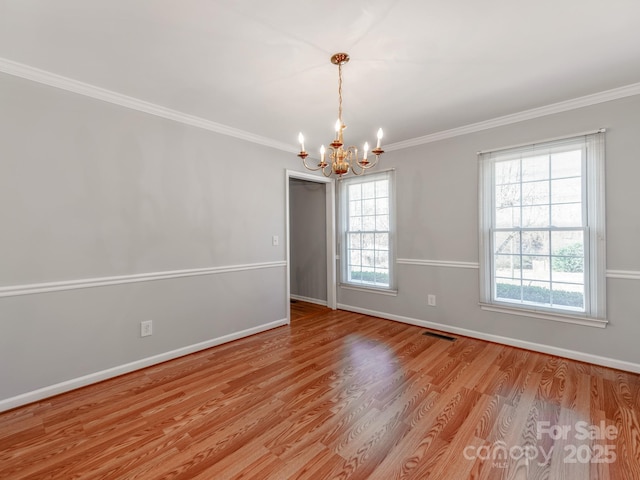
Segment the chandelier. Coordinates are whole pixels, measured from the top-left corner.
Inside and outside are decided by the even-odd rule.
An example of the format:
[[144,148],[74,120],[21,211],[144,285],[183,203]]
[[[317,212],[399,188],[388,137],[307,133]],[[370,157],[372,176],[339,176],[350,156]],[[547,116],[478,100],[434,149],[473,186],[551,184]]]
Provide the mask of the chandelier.
[[[334,174],[340,177],[351,172],[356,175],[361,175],[368,169],[376,166],[380,155],[385,152],[381,149],[381,140],[383,135],[382,128],[377,131],[377,147],[370,152],[376,157],[373,161],[368,160],[369,145],[365,141],[362,158],[358,158],[358,149],[354,146],[344,147],[343,131],[346,127],[342,119],[342,66],[350,60],[349,55],[345,53],[336,53],[331,58],[331,63],[338,66],[338,74],[339,78],[338,87],[338,119],[335,125],[336,137],[330,144],[328,151],[323,144],[320,149],[320,162],[315,166],[309,166],[306,161],[308,154],[305,150],[303,134],[299,133],[298,140],[302,148],[298,155],[302,160],[305,168],[314,171],[321,170],[324,176],[329,177]],[[324,157],[328,153],[329,161]]]

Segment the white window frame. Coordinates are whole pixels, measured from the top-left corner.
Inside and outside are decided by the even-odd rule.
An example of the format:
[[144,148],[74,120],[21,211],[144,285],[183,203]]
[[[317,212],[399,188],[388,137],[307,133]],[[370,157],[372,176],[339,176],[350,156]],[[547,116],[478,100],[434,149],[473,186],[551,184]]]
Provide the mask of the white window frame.
[[[605,129],[573,136],[553,139],[538,143],[490,150],[478,153],[479,167],[479,192],[480,302],[481,308],[491,311],[604,328],[607,324],[606,315],[605,174]],[[582,143],[584,150],[582,166],[582,210],[583,216],[582,229],[584,233],[584,257],[585,311],[577,311],[525,303],[514,303],[497,300],[495,293],[493,232],[496,226],[495,211],[495,166],[497,162],[520,156],[524,158],[558,148],[571,143]],[[535,229],[554,231],[553,225]]]
[[[340,286],[343,288],[361,290],[393,295],[397,294],[395,265],[396,261],[395,246],[396,241],[395,182],[395,173],[393,169],[381,171],[360,176],[343,177],[338,180],[338,204],[339,226],[340,275]],[[389,219],[388,242],[389,240],[388,258],[389,286],[371,284],[365,281],[359,281],[349,280],[349,243],[348,238],[349,232],[349,200],[348,189],[350,185],[375,182],[383,179],[388,179]]]

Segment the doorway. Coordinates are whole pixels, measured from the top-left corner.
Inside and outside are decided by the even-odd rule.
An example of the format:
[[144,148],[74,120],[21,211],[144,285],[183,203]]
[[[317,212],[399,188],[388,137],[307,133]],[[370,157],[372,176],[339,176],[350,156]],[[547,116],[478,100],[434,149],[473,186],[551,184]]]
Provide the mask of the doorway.
[[[301,172],[286,170],[286,198],[287,282],[287,302],[300,300],[325,306],[336,309],[335,238],[335,189],[333,180]],[[291,310],[288,308],[288,320],[291,321]]]

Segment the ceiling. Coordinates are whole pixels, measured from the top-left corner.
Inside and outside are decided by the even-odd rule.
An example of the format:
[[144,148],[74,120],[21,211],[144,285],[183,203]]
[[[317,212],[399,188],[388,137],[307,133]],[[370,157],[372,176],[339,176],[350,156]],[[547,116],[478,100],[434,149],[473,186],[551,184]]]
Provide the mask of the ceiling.
[[0,57],[172,109],[296,147],[298,131],[304,132],[308,151],[331,141],[337,110],[338,69],[329,62],[333,52],[348,52],[352,59],[343,69],[345,140],[348,144],[374,143],[376,129],[383,126],[387,145],[640,82],[640,1],[631,0],[341,0],[0,0]]

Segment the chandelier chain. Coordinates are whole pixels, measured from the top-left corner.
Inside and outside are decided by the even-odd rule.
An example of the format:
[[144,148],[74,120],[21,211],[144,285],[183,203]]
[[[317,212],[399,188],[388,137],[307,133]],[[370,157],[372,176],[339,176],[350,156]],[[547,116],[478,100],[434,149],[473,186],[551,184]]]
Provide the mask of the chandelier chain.
[[341,126],[343,121],[342,118],[342,64],[340,63],[338,64],[339,76],[338,91],[339,103],[338,116]]

